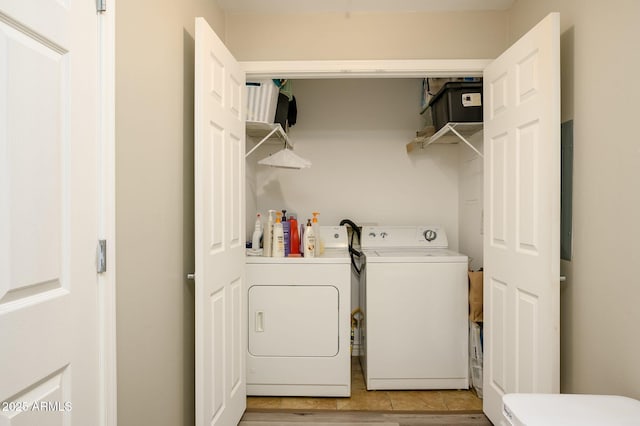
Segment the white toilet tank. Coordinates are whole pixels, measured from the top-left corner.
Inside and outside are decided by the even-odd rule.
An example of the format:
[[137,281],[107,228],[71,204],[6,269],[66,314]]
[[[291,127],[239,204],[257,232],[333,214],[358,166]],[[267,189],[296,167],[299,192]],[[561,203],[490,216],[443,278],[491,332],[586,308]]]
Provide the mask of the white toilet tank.
[[503,416],[514,426],[636,426],[640,426],[640,401],[628,397],[609,395],[544,394],[505,394],[503,398]]

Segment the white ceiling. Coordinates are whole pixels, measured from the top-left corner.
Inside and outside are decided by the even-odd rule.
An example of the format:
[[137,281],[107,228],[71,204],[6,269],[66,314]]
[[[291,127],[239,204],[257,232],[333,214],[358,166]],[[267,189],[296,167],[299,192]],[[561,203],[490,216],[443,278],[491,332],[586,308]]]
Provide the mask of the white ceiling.
[[218,4],[227,12],[246,13],[291,13],[334,12],[382,12],[431,11],[493,10],[508,10],[516,0],[217,0]]

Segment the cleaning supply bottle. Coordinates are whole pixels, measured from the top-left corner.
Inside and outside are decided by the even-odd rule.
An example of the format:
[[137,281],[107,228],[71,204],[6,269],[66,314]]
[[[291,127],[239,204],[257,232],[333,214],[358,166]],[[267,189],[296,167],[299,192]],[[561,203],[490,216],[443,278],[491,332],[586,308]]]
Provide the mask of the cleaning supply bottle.
[[261,215],[262,214],[258,213],[257,214],[254,231],[252,237],[252,250],[255,252],[259,250],[260,248],[260,240],[262,237],[263,232],[263,228],[261,220]]
[[265,257],[272,257],[273,241],[273,234],[274,216],[275,210],[269,210],[268,222],[264,232],[264,236],[263,243],[264,250],[263,252]]
[[290,234],[289,239],[290,237],[290,255],[300,255],[299,245],[300,247],[300,239],[297,220],[295,216],[290,215],[289,220]]
[[322,242],[321,241],[319,227],[318,218],[319,212],[313,212],[312,227],[314,232],[315,240],[315,256],[317,257],[321,255],[321,246]]
[[284,238],[284,255],[285,257],[289,256],[290,250],[290,224],[287,220],[286,214],[286,210],[282,209],[282,223]]
[[277,211],[276,216],[276,221],[273,228],[273,257],[284,257],[285,253],[284,242],[284,238],[283,225],[281,221],[281,213]]
[[305,248],[305,242],[304,238],[306,226],[303,221],[300,224],[300,243],[299,250],[302,256],[304,256]]
[[308,219],[306,227],[304,233],[304,257],[315,257],[316,236],[314,232],[313,226],[310,219]]

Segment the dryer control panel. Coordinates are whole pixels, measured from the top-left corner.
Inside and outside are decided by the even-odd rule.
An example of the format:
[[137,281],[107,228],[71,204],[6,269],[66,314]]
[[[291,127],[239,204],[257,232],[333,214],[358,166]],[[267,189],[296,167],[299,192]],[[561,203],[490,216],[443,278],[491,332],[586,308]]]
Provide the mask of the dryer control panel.
[[320,236],[324,245],[325,249],[344,249],[348,248],[348,235],[347,231],[346,226],[319,226]]

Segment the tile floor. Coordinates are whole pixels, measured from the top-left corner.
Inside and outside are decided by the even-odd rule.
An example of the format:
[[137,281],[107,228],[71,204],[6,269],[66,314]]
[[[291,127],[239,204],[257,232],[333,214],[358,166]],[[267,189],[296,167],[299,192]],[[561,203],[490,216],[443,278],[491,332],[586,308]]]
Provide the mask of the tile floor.
[[402,411],[435,412],[455,411],[482,412],[482,400],[478,398],[473,390],[441,390],[419,391],[367,391],[365,386],[361,368],[357,358],[352,357],[352,386],[350,398],[337,398],[325,397],[319,398],[297,397],[247,397],[247,409],[270,410],[296,409],[321,410],[381,411]]

